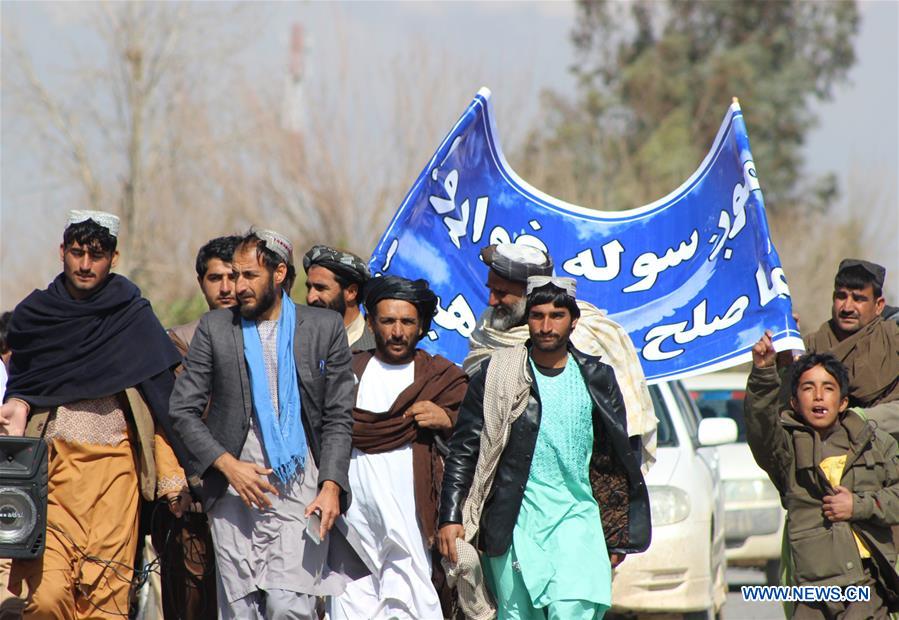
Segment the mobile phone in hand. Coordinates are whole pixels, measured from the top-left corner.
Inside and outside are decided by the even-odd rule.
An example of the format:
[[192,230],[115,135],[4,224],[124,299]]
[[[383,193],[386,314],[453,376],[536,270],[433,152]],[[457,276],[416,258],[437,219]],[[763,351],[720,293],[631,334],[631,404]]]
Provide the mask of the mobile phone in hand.
[[306,532],[310,539],[316,544],[321,544],[321,537],[320,533],[321,529],[321,518],[320,511],[316,510],[307,519]]

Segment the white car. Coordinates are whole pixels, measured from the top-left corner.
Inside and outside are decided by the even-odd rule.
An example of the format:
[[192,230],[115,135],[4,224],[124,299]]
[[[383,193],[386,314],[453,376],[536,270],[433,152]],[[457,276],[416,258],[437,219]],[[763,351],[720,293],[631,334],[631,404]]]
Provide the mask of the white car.
[[725,499],[725,531],[728,565],[760,568],[765,570],[767,582],[772,585],[779,584],[779,565],[785,516],[778,493],[766,474],[756,463],[746,442],[743,412],[743,402],[748,375],[741,372],[718,372],[684,379],[684,383],[698,405],[703,418],[729,418],[737,421],[739,442],[719,448],[722,460],[721,473]]
[[737,440],[737,425],[730,419],[703,419],[682,383],[675,381],[651,386],[650,391],[658,420],[657,460],[646,477],[651,505],[652,543],[646,552],[628,556],[613,573],[611,616],[640,616],[656,614],[681,614],[685,618],[713,618],[725,603],[727,591],[724,528],[724,504],[720,486],[718,445]]

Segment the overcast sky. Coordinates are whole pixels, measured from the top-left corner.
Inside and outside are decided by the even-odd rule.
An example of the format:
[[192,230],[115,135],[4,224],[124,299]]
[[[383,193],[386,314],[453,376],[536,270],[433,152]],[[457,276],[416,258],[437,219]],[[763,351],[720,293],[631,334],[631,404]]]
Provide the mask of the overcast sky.
[[[572,2],[358,2],[352,3],[286,2],[261,5],[258,10],[268,13],[264,31],[245,57],[257,74],[284,74],[291,23],[301,22],[309,37],[307,63],[309,88],[328,81],[337,71],[345,71],[361,91],[370,95],[372,106],[361,118],[366,127],[359,140],[377,139],[377,110],[390,106],[396,93],[386,92],[391,82],[383,77],[394,71],[420,66],[440,74],[421,81],[425,88],[437,89],[445,125],[423,139],[422,166],[481,85],[493,89],[499,130],[508,149],[537,118],[539,92],[547,88],[574,96],[574,82],[568,69],[574,59],[569,34],[576,11]],[[838,212],[850,217],[871,213],[861,205],[850,211],[845,201],[864,202],[878,196],[870,257],[885,264],[890,272],[888,288],[899,291],[899,180],[899,1],[861,1],[862,23],[856,46],[858,61],[851,71],[849,83],[837,87],[834,101],[814,107],[821,123],[808,138],[806,157],[809,173],[837,172],[843,194]],[[18,240],[29,236],[39,239],[37,213],[54,218],[53,227],[61,226],[65,211],[75,205],[56,204],[51,200],[55,190],[42,184],[39,171],[28,168],[28,148],[7,130],[15,121],[4,108],[2,115],[0,189],[0,266],[21,249]],[[22,32],[39,65],[64,63],[70,41],[89,46],[84,27],[78,20],[79,3],[2,2],[2,22]],[[732,93],[721,93],[721,116],[726,112]],[[753,134],[752,110],[745,110],[750,140]],[[16,300],[0,298],[3,308],[12,305]],[[3,71],[7,70],[8,54],[2,55]],[[410,174],[409,185],[414,181],[417,170]]]

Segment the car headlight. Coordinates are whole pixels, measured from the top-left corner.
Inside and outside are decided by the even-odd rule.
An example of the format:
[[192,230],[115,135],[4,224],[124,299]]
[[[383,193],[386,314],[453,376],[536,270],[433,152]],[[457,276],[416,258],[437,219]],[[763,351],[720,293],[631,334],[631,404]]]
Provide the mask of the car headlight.
[[754,479],[752,480],[730,480],[723,483],[724,490],[725,504],[770,502],[779,504],[780,500],[779,493],[770,481],[766,479]]
[[648,486],[651,511],[652,526],[662,526],[677,523],[686,519],[690,512],[690,499],[688,494],[680,488],[671,486]]

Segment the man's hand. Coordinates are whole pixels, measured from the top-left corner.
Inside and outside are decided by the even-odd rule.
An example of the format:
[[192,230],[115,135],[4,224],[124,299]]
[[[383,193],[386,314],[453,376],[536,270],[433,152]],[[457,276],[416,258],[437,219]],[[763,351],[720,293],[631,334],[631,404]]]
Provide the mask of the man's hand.
[[23,436],[26,427],[29,408],[28,404],[16,398],[11,398],[8,402],[0,406],[0,435],[13,436]]
[[846,487],[840,486],[836,486],[836,495],[828,495],[823,497],[823,514],[832,522],[847,521],[851,518],[853,511],[853,495]]
[[448,429],[452,428],[452,420],[444,409],[430,401],[420,401],[412,404],[404,413],[404,417],[413,417],[415,422],[419,427],[435,429]]
[[319,511],[321,519],[320,538],[323,540],[330,530],[340,513],[340,506],[339,502],[340,494],[340,488],[338,484],[330,480],[325,480],[318,495],[313,502],[308,505],[305,512],[306,519],[315,511]]
[[761,339],[753,346],[752,353],[752,357],[753,363],[756,368],[766,368],[774,365],[776,357],[776,353],[771,340],[772,332],[767,329]]
[[172,491],[163,495],[169,509],[174,516],[180,518],[183,514],[189,510],[192,502],[192,498],[190,492],[186,488],[179,491]]
[[230,484],[249,508],[255,505],[260,509],[271,508],[271,503],[265,493],[270,493],[278,497],[278,491],[264,476],[270,475],[274,470],[251,463],[238,460],[226,451],[212,464],[224,474]]
[[456,540],[464,537],[464,528],[461,524],[453,523],[449,523],[439,528],[437,539],[439,552],[454,564],[458,561],[456,545]]

